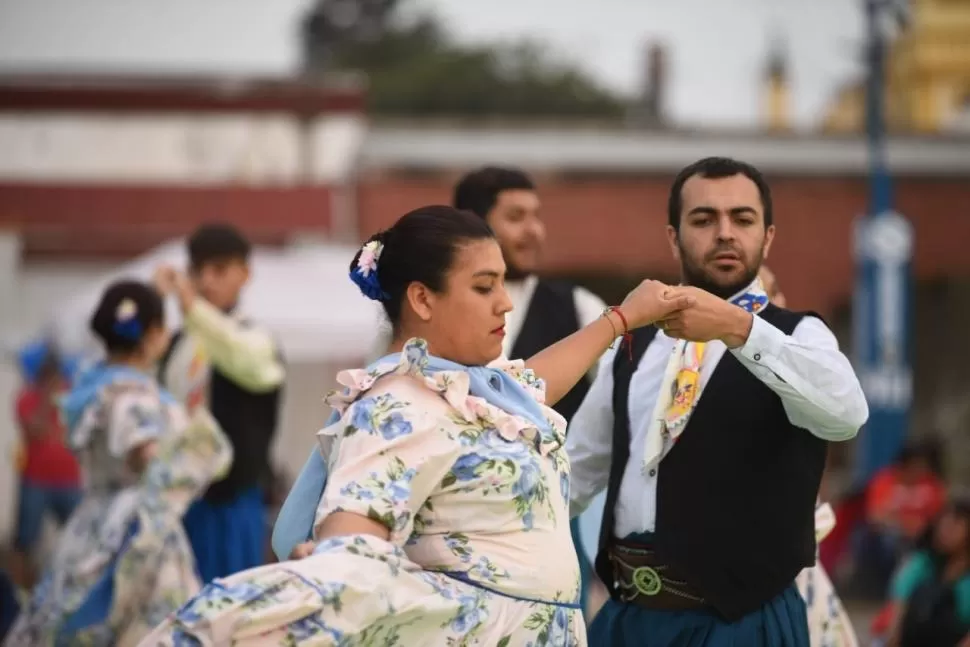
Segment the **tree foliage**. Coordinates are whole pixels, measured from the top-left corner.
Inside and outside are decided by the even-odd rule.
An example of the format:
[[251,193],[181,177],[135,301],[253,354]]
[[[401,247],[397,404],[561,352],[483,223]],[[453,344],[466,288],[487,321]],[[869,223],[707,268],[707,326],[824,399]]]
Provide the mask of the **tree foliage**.
[[[397,12],[392,12],[377,36],[372,29],[368,38],[330,37],[326,47],[307,42],[306,52],[327,52],[327,69],[364,72],[368,79],[370,112],[380,115],[415,117],[442,116],[590,117],[619,118],[626,112],[622,99],[604,89],[577,67],[554,60],[540,45],[530,41],[467,46],[453,41],[435,17],[428,14],[407,22],[396,19]],[[311,39],[324,37],[317,31],[304,32]]]

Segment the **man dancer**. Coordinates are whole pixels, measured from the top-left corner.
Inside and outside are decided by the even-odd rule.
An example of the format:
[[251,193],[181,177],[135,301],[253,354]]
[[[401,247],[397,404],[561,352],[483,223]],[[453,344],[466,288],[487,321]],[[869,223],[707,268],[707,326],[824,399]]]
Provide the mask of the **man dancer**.
[[159,368],[160,382],[191,408],[206,404],[233,444],[234,458],[226,478],[212,484],[205,495],[186,512],[184,523],[196,557],[199,572],[204,582],[263,564],[266,546],[264,488],[269,476],[268,458],[277,422],[285,370],[278,347],[270,335],[235,313],[241,292],[249,278],[250,244],[239,231],[227,225],[213,224],[200,227],[188,240],[189,278],[167,267],[159,270],[158,285],[163,294],[176,294],[184,317],[184,330],[176,334]]
[[[511,168],[485,167],[466,174],[456,185],[453,196],[453,204],[456,208],[473,212],[485,220],[494,232],[502,250],[507,269],[505,285],[514,308],[507,316],[506,333],[503,343],[503,354],[510,359],[526,359],[566,337],[599,318],[606,309],[604,302],[587,290],[564,283],[537,278],[546,236],[545,226],[540,216],[540,200],[533,182],[523,171]],[[581,403],[591,382],[585,378],[553,407],[569,421]],[[589,587],[595,583],[593,572],[580,542],[578,524],[574,521],[571,528],[583,576],[583,606],[584,610]],[[375,357],[382,356],[390,340],[385,337],[380,340],[380,348]]]
[[635,331],[631,344],[601,362],[596,380],[575,417],[566,443],[572,464],[572,498],[575,514],[604,487],[608,488],[596,570],[612,594],[589,628],[590,644],[617,647],[808,646],[809,640],[805,606],[793,582],[800,571],[815,560],[814,512],[828,442],[852,439],[869,415],[860,385],[830,330],[815,314],[791,312],[770,304],[757,275],[775,234],[770,190],[755,167],[726,158],[706,158],[684,168],[675,179],[669,196],[667,233],[673,256],[680,262],[684,286],[670,290],[694,295],[695,305],[653,327]]

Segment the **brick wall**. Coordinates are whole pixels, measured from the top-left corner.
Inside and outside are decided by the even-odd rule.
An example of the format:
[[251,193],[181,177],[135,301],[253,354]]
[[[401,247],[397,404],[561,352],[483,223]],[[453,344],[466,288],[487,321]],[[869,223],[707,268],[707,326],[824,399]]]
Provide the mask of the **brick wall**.
[[54,184],[0,183],[0,227],[20,232],[25,255],[29,258],[127,258],[144,252],[163,242],[186,234],[203,222],[213,220],[228,221],[240,227],[258,244],[280,245],[295,233],[328,231],[331,223],[331,190],[321,186],[266,188],[234,186],[203,186],[195,187],[158,185],[140,186],[84,184]]
[[[643,273],[668,274],[676,270],[665,242],[666,202],[670,176],[644,176],[621,178],[585,177],[540,181],[540,192],[549,233],[547,269],[554,273],[613,274]],[[785,177],[771,179],[778,232],[769,263],[779,275],[789,299],[798,306],[829,312],[849,298],[852,276],[852,219],[866,208],[867,186],[862,178],[805,178]],[[896,182],[897,207],[913,221],[916,234],[916,271],[921,279],[970,273],[970,181],[963,179],[931,179],[903,178]],[[426,204],[448,202],[453,178],[422,176],[383,176],[366,177],[359,186],[358,202],[361,236],[388,225],[408,210]]]

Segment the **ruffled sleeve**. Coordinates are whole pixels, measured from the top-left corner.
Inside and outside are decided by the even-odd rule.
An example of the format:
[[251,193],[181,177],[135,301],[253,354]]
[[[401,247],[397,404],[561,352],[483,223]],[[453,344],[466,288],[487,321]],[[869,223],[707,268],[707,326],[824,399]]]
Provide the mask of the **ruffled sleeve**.
[[447,419],[448,406],[421,382],[408,375],[389,375],[345,408],[339,420],[320,432],[321,444],[329,458],[329,477],[316,514],[315,528],[331,513],[338,511],[355,513],[378,522],[388,528],[392,544],[403,545],[412,532],[415,515],[439,485],[460,454],[461,446],[443,424]]
[[206,408],[198,407],[189,419],[179,405],[170,405],[169,423],[173,426],[160,443],[159,450],[155,458],[149,463],[143,478],[145,508],[153,510],[165,509],[182,516],[192,501],[204,492],[208,485],[222,477],[229,470],[233,455],[232,445],[218,424]]
[[540,404],[545,405],[546,399],[546,386],[545,381],[538,377],[536,373],[531,369],[526,367],[523,360],[509,360],[505,358],[501,358],[489,364],[489,367],[503,371],[517,381],[526,391],[530,395]]
[[107,428],[108,450],[113,457],[123,459],[132,450],[145,443],[159,439],[165,433],[168,422],[165,407],[154,390],[137,386],[122,389],[116,389],[111,398]]

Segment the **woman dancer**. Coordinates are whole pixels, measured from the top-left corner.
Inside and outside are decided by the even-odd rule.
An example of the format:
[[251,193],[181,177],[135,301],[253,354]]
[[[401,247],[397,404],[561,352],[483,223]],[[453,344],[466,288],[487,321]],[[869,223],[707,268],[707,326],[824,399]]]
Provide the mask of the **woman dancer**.
[[569,390],[619,335],[690,304],[690,299],[668,298],[666,286],[649,280],[636,289],[619,308],[528,361],[485,367],[500,356],[505,317],[511,306],[503,285],[505,267],[498,244],[481,218],[447,207],[427,207],[411,212],[363,247],[351,265],[351,277],[366,295],[381,302],[394,328],[393,353],[365,370],[344,371],[337,379],[348,388],[328,398],[336,417],[318,434],[321,448],[307,464],[323,482],[324,459],[330,472],[325,488],[303,504],[316,515],[287,544],[288,549],[312,536],[309,557],[250,570],[214,582],[145,640],[141,645],[405,645],[409,647],[459,645],[585,645],[585,630],[579,603],[579,570],[569,531],[568,502],[569,464],[563,448],[564,420],[547,407]]
[[230,466],[231,451],[227,441],[206,411],[198,409],[191,418],[150,376],[150,370],[168,344],[168,335],[164,327],[162,298],[149,286],[135,282],[117,282],[106,290],[91,321],[91,329],[103,341],[108,359],[80,376],[60,406],[68,428],[68,442],[78,454],[87,486],[84,496],[62,534],[50,568],[5,643],[10,647],[37,647],[45,645],[132,645],[200,589],[193,558],[180,518],[189,504],[213,478]]
[[[809,627],[810,647],[858,647],[858,642],[851,621],[831,581],[820,562],[816,560],[816,564],[801,571],[796,578],[796,585],[806,604]],[[820,544],[834,529],[836,522],[835,514],[830,504],[818,502],[815,517],[816,542]],[[775,275],[767,266],[763,265],[759,273],[766,292],[772,302],[779,307],[786,307],[786,300]]]

